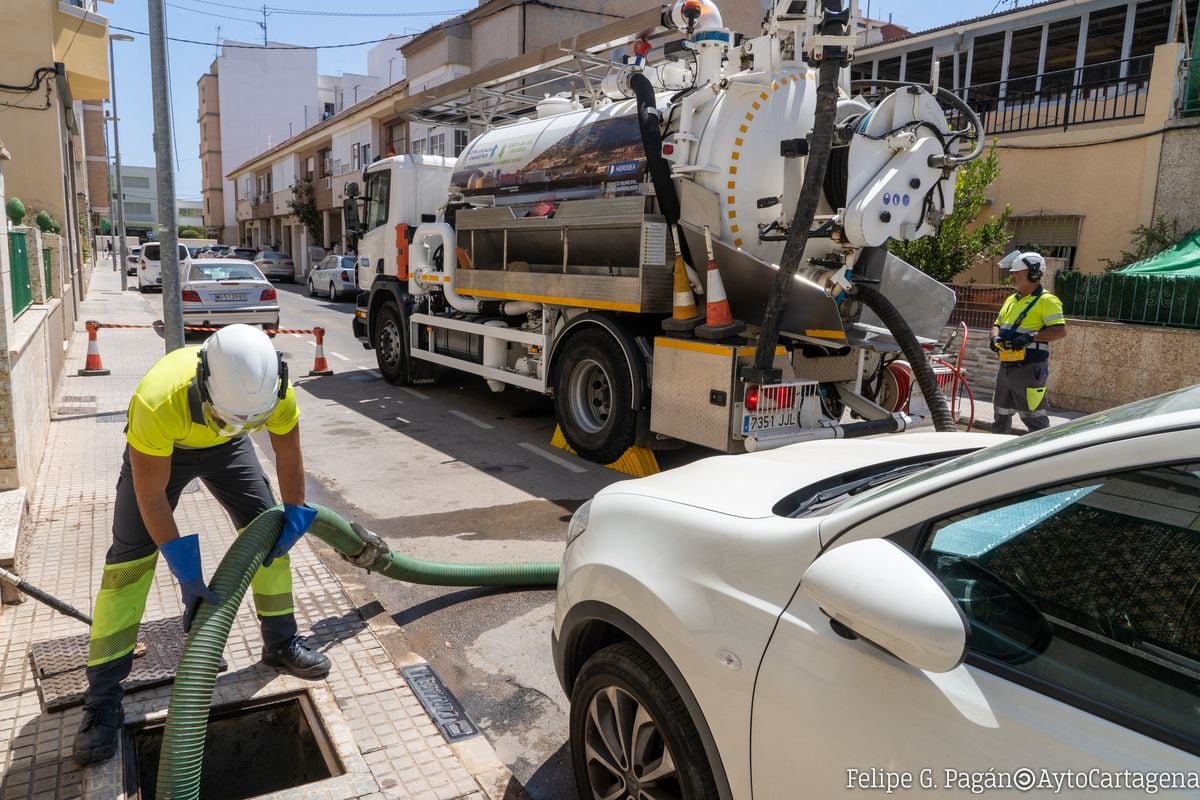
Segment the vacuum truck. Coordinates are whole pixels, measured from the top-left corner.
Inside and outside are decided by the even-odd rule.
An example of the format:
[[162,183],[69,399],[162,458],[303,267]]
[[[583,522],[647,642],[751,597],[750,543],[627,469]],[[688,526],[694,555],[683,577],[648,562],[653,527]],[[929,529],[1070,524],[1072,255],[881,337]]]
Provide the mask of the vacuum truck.
[[[870,102],[847,82],[853,43],[850,8],[784,0],[768,13],[758,36],[731,33],[712,0],[681,0],[657,13],[657,25],[628,38],[619,60],[602,61],[599,47],[574,55],[582,63],[605,65],[603,81],[543,95],[518,118],[485,128],[456,159],[407,155],[381,159],[364,170],[362,198],[347,201],[347,219],[359,234],[360,294],[353,325],[356,336],[376,353],[380,372],[393,385],[432,382],[439,366],[482,376],[495,392],[510,386],[550,395],[564,439],[581,457],[610,464],[633,446],[663,447],[686,441],[734,454],[812,438],[896,432],[938,414],[931,372],[905,414],[882,408],[863,389],[863,376],[882,353],[903,349],[920,378],[928,366],[919,344],[937,339],[954,305],[953,292],[885,251],[888,240],[927,236],[953,207],[955,170],[982,150],[983,132],[972,111],[937,86],[873,84]],[[534,71],[522,65],[508,76],[527,86]]]

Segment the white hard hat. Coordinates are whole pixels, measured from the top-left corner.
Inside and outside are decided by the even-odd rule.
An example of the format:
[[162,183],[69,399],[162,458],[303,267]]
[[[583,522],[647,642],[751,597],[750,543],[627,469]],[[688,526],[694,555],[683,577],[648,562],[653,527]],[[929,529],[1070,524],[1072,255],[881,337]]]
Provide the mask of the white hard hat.
[[224,436],[234,436],[262,427],[272,414],[287,388],[287,368],[267,335],[261,329],[243,324],[234,324],[217,331],[201,347],[197,372],[197,382],[208,424]]
[[1023,252],[1018,250],[1014,250],[1002,258],[998,265],[1001,270],[1013,272],[1032,269],[1039,273],[1044,272],[1046,266],[1044,258],[1037,252],[1029,251]]

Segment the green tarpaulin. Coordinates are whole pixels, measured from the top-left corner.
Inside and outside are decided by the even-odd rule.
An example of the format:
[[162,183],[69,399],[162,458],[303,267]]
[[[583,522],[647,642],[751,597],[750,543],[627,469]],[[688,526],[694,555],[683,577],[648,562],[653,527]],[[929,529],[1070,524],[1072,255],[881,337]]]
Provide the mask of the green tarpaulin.
[[1200,277],[1200,229],[1187,237],[1173,247],[1154,256],[1115,271],[1114,272],[1127,275],[1157,275],[1167,277]]

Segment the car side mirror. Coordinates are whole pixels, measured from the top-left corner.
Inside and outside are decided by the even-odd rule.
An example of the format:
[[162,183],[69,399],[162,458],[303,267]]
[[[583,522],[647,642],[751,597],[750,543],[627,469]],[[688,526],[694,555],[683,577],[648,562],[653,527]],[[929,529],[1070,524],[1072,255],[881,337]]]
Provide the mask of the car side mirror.
[[965,656],[968,642],[968,623],[958,605],[934,575],[912,555],[891,541],[883,539],[869,539],[835,547],[818,557],[805,572],[801,586],[817,603],[833,624],[882,649],[913,667],[934,672],[947,672],[958,666]]

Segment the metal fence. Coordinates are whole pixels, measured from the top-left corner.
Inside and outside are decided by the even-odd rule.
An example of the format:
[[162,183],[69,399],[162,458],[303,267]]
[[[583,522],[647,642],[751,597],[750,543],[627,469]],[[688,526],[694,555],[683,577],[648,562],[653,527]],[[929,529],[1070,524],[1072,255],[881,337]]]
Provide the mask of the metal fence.
[[1064,272],[1056,277],[1055,291],[1064,304],[1064,311],[1069,316],[1145,325],[1200,329],[1200,277],[1179,276],[1127,275],[1119,273],[1087,274]]
[[30,280],[28,250],[25,233],[11,230],[8,235],[11,267],[10,280],[13,302],[13,316],[17,317],[32,304],[32,288]]
[[955,292],[956,298],[955,307],[947,324],[955,326],[965,322],[969,328],[989,330],[993,325],[1000,309],[1007,297],[1013,293],[1013,288],[1004,286],[970,284],[972,285],[947,285]]
[[[980,117],[988,134],[1055,128],[1067,129],[1072,125],[1131,118],[1144,115],[1149,94],[1151,59],[1148,55],[1135,58],[1101,63],[1080,68],[1046,72],[1037,75],[966,87],[956,92]],[[966,122],[954,120],[959,126]]]

